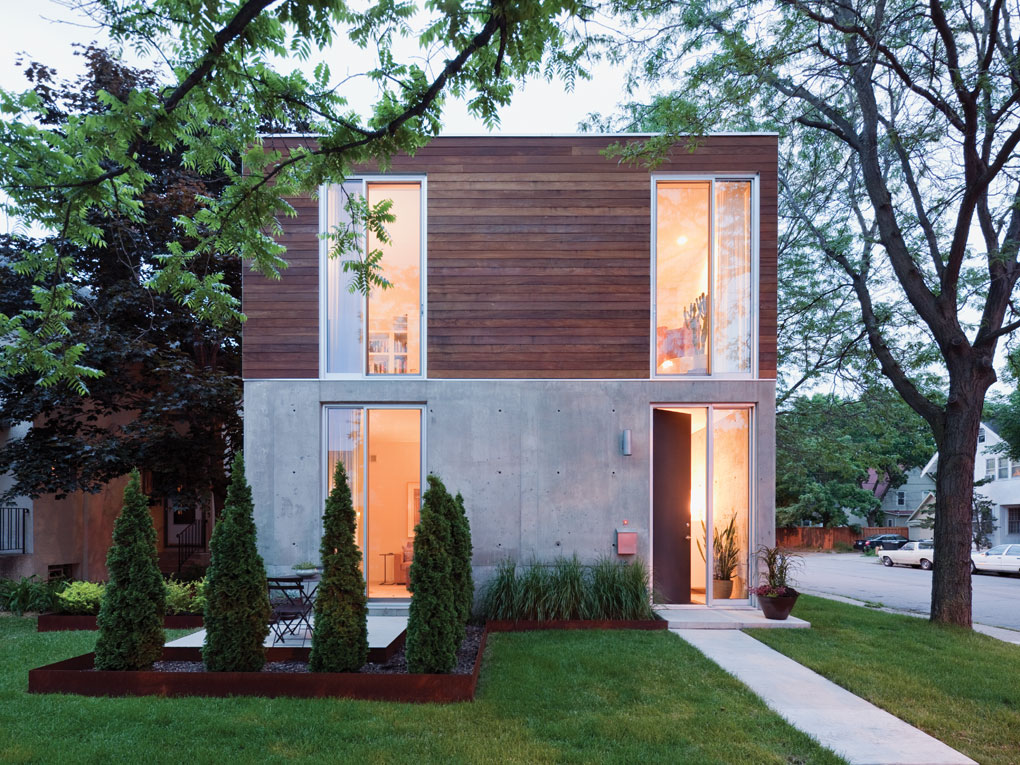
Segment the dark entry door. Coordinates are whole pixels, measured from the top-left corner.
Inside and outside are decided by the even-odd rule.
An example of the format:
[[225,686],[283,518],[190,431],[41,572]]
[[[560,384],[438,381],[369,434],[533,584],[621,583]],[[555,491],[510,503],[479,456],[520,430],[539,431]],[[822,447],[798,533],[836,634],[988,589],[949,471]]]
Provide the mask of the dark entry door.
[[691,602],[691,511],[691,415],[656,408],[653,412],[653,575],[658,598],[663,602],[679,604]]

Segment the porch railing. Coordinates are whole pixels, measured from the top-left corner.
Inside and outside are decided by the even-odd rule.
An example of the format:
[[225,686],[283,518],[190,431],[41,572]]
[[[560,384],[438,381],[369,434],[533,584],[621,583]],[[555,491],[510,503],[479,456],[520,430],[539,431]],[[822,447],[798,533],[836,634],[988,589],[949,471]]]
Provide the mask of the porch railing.
[[0,554],[24,554],[26,549],[26,532],[28,509],[17,507],[1,507],[0,512]]
[[207,523],[204,517],[189,524],[184,530],[177,534],[178,565],[177,570],[180,575],[184,564],[196,553],[205,548]]

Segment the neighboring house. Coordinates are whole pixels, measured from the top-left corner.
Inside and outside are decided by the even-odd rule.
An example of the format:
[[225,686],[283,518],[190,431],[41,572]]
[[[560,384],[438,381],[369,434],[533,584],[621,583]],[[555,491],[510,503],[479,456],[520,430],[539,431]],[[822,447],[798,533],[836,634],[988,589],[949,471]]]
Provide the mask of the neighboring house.
[[[922,468],[916,467],[908,470],[906,474],[906,481],[898,487],[890,488],[884,472],[880,480],[878,472],[874,469],[869,469],[868,477],[862,484],[862,488],[870,491],[881,500],[880,508],[885,516],[882,524],[886,527],[902,527],[908,525],[908,520],[928,494],[934,490],[934,476],[923,472]],[[853,514],[850,518],[852,524],[867,525],[867,519]],[[928,535],[917,538],[930,538],[930,529]]]
[[[699,553],[732,518],[741,552],[733,594],[725,603],[748,602],[752,550],[774,540],[774,455],[776,347],[777,136],[744,134],[705,137],[693,152],[683,145],[653,171],[603,156],[607,144],[634,136],[440,137],[412,157],[398,156],[384,175],[367,170],[310,198],[291,199],[298,215],[281,220],[289,267],[278,282],[245,273],[243,345],[246,465],[253,491],[261,552],[271,574],[318,557],[323,506],[337,460],[345,462],[358,516],[357,534],[370,598],[408,598],[407,575],[424,478],[433,472],[464,497],[472,528],[476,580],[484,580],[503,559],[549,561],[558,556],[641,558],[651,566],[658,600],[673,603],[711,603],[712,564]],[[369,203],[393,199],[392,245],[384,246],[383,271],[394,287],[364,297],[348,290],[348,278],[319,235],[343,222],[345,195],[367,195]],[[315,142],[306,136],[272,136],[266,148],[286,150]]]
[[[975,463],[975,481],[989,479],[988,483],[975,487],[975,492],[984,496],[993,503],[996,528],[991,537],[991,545],[1010,543],[1020,543],[1020,462],[1014,462],[993,449],[1003,441],[987,423],[982,422],[979,432]],[[920,527],[922,522],[934,512],[935,496],[933,492],[926,495],[911,514],[908,524],[911,529],[911,538],[915,538],[913,530],[918,529],[921,538],[929,538],[933,530]],[[938,458],[937,452],[921,472],[931,481],[933,490]]]
[[[106,558],[112,539],[113,525],[123,506],[123,492],[129,477],[123,476],[107,484],[97,493],[73,492],[61,500],[50,494],[38,498],[18,497],[14,501],[0,503],[0,578],[16,578],[35,575],[43,579],[57,577],[93,580],[106,580]],[[194,508],[181,508],[174,505],[172,498],[157,498],[151,510],[157,537],[160,567],[167,574],[177,574],[180,569],[180,535],[195,520],[195,549],[185,546],[188,555],[184,565],[207,565],[206,538],[200,533],[208,528]],[[20,438],[29,430],[30,424],[22,423],[9,428],[0,428],[0,449],[10,439]],[[9,489],[11,478],[0,474],[0,495]]]

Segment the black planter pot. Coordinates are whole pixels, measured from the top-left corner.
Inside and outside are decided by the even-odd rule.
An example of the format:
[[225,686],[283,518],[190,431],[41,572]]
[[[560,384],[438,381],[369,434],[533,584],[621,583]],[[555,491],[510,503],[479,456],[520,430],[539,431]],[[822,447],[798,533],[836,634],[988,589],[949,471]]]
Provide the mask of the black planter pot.
[[791,595],[778,597],[770,597],[760,596],[758,600],[765,618],[773,620],[786,620],[793,608],[799,595],[797,592]]

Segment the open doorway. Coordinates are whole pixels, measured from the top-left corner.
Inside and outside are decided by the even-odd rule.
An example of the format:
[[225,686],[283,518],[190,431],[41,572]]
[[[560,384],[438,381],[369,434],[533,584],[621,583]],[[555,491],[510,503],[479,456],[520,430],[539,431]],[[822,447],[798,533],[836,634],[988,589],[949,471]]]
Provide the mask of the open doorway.
[[753,409],[749,406],[720,406],[678,407],[656,406],[652,412],[652,567],[654,599],[659,603],[675,605],[731,605],[748,601],[750,563],[752,462],[751,455]]

